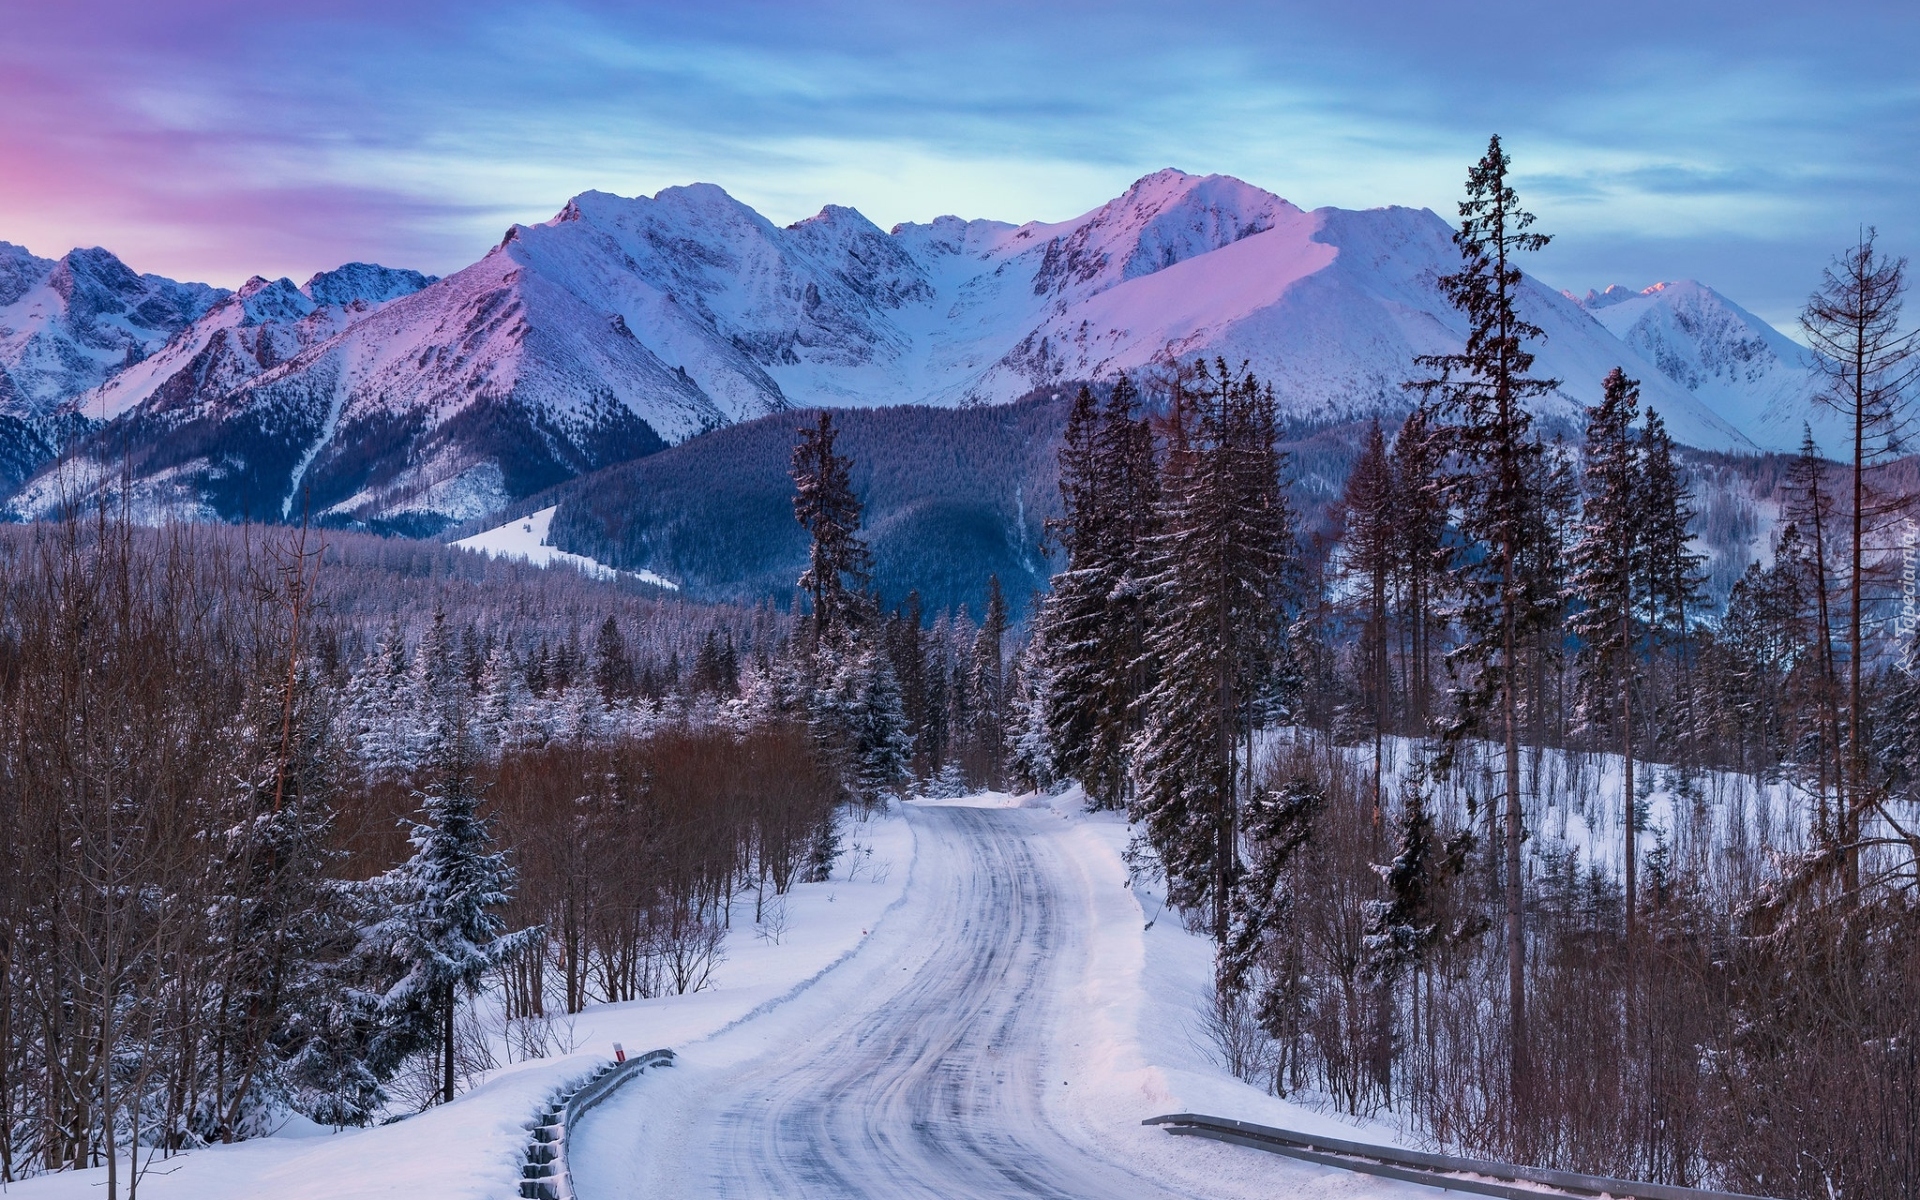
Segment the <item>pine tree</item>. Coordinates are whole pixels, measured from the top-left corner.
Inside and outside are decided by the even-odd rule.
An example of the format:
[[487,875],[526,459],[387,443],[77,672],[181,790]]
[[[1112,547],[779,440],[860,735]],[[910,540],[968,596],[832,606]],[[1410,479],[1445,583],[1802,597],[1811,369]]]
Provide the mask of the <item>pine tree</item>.
[[1787,517],[1811,543],[1809,562],[1815,615],[1815,636],[1820,681],[1817,702],[1823,718],[1816,745],[1820,837],[1837,846],[1843,838],[1830,813],[1829,794],[1837,807],[1843,804],[1844,772],[1839,711],[1840,694],[1831,613],[1832,581],[1828,535],[1833,506],[1832,492],[1824,485],[1828,464],[1820,454],[1809,427],[1804,425],[1801,449],[1789,468],[1787,480]]
[[1648,614],[1656,649],[1676,655],[1681,677],[1679,727],[1690,740],[1693,727],[1691,673],[1693,620],[1705,606],[1704,557],[1691,549],[1695,516],[1691,489],[1675,457],[1673,443],[1658,412],[1649,409],[1642,437]]
[[912,590],[900,610],[890,617],[885,627],[885,646],[900,686],[907,731],[913,743],[913,771],[923,779],[933,768],[930,723],[926,636],[923,605],[919,591]]
[[1006,761],[1007,693],[1004,647],[1007,624],[1007,612],[998,577],[989,577],[989,593],[982,620],[969,656],[969,689],[974,701],[972,739],[984,761],[986,787],[997,791],[1003,786]]
[[461,991],[473,993],[487,973],[532,943],[536,929],[509,933],[497,910],[508,902],[515,878],[504,853],[493,849],[491,822],[479,815],[480,796],[474,784],[466,729],[456,720],[437,734],[427,789],[417,794],[422,819],[411,824],[412,857],[383,877],[380,889],[389,911],[369,938],[402,974],[380,995],[378,1009],[385,1023],[374,1057],[391,1062],[436,1044],[440,1052],[440,1100],[452,1101],[455,1087],[454,1014]]
[[1221,361],[1212,369],[1200,363],[1176,395],[1170,420],[1160,528],[1153,545],[1153,612],[1147,644],[1160,675],[1141,703],[1147,717],[1134,746],[1138,784],[1132,810],[1168,877],[1169,900],[1187,909],[1210,903],[1215,943],[1224,950],[1229,937],[1230,899],[1238,864],[1237,808],[1242,736],[1250,740],[1271,680],[1284,657],[1285,620],[1294,598],[1293,519],[1280,484],[1273,395],[1249,374],[1236,380]]
[[1046,699],[1051,691],[1044,627],[1036,627],[1028,642],[1016,655],[1009,688],[1007,728],[1009,770],[1028,790],[1041,791],[1051,788],[1058,777],[1053,749],[1046,724]]
[[1063,516],[1049,523],[1049,531],[1067,558],[1039,612],[1037,624],[1045,629],[1046,667],[1045,722],[1059,773],[1081,780],[1093,809],[1120,807],[1126,794],[1129,740],[1138,727],[1137,703],[1151,676],[1144,650],[1146,599],[1144,558],[1154,519],[1155,468],[1151,430],[1136,412],[1137,396],[1130,379],[1120,377],[1104,405],[1096,405],[1090,389],[1082,388],[1070,410],[1060,461]]
[[1637,676],[1634,661],[1645,605],[1649,558],[1648,499],[1641,449],[1633,432],[1639,401],[1638,384],[1616,367],[1604,379],[1602,403],[1588,410],[1584,510],[1579,539],[1574,550],[1574,588],[1579,604],[1571,626],[1582,641],[1578,662],[1588,717],[1593,724],[1603,727],[1613,716],[1604,710],[1609,698],[1618,702],[1616,733],[1624,765],[1622,793],[1627,931],[1630,944],[1634,933],[1636,871],[1633,715],[1632,698]]
[[1857,888],[1859,880],[1858,844],[1862,812],[1868,805],[1862,681],[1867,652],[1865,618],[1868,543],[1881,520],[1904,507],[1904,497],[1893,500],[1877,495],[1871,477],[1878,468],[1905,453],[1912,419],[1913,385],[1920,377],[1920,330],[1901,331],[1900,321],[1905,285],[1906,259],[1885,257],[1876,249],[1877,231],[1870,228],[1824,272],[1821,287],[1808,301],[1800,320],[1826,382],[1815,400],[1838,414],[1846,424],[1851,442],[1851,503],[1849,511],[1847,646],[1848,650],[1847,720],[1840,830],[1848,887]]
[[808,565],[797,585],[809,594],[812,604],[810,635],[815,645],[832,636],[851,632],[863,625],[866,611],[865,592],[871,573],[871,555],[859,534],[862,507],[851,485],[851,460],[835,451],[836,435],[830,412],[822,410],[815,425],[802,429],[792,460],[795,516],[811,537]]
[[1245,994],[1264,974],[1255,1004],[1256,1019],[1268,1036],[1285,1046],[1292,1043],[1298,1028],[1301,1005],[1299,959],[1285,943],[1298,900],[1291,878],[1300,854],[1309,846],[1328,800],[1317,782],[1296,777],[1285,781],[1281,787],[1249,796],[1244,823],[1249,862],[1234,888],[1232,926],[1219,960],[1216,984],[1220,998]]
[[1391,705],[1391,670],[1388,628],[1388,596],[1399,541],[1396,487],[1381,425],[1376,417],[1371,423],[1362,452],[1349,475],[1342,499],[1346,569],[1360,583],[1363,623],[1356,667],[1362,701],[1370,719],[1374,752],[1373,803],[1377,820],[1381,805],[1382,745]]
[[404,634],[397,618],[392,621],[349,688],[348,705],[352,716],[355,753],[370,776],[378,778],[401,778],[411,772],[417,764],[416,709],[413,704],[409,661]]
[[1419,1020],[1417,977],[1439,937],[1439,894],[1450,874],[1456,874],[1463,855],[1449,855],[1441,843],[1422,788],[1415,782],[1404,787],[1394,858],[1380,872],[1387,898],[1368,903],[1364,940],[1368,973],[1383,994],[1380,1006],[1387,1045],[1394,1045],[1392,988],[1402,979],[1413,976],[1411,1025],[1414,1037],[1418,1038]]
[[625,639],[614,616],[610,613],[602,624],[595,640],[594,657],[594,681],[604,701],[610,705],[632,698],[635,686],[634,674]]
[[852,761],[851,790],[858,801],[868,807],[880,805],[908,778],[913,753],[899,688],[889,657],[879,648],[869,647],[848,662],[847,676],[841,688],[840,715]]
[[1394,443],[1392,470],[1397,487],[1394,528],[1397,539],[1393,557],[1398,570],[1407,634],[1405,684],[1412,726],[1422,734],[1429,734],[1433,692],[1432,666],[1439,594],[1451,567],[1452,550],[1448,540],[1449,504],[1442,464],[1444,449],[1425,411],[1417,410],[1404,421]]
[[416,647],[405,693],[406,717],[411,726],[409,762],[418,765],[432,760],[440,737],[457,723],[466,729],[465,714],[469,699],[465,676],[455,659],[456,646],[443,609],[436,607],[430,624]]
[[1448,480],[1454,508],[1463,515],[1463,532],[1486,551],[1481,559],[1464,561],[1455,574],[1467,601],[1461,615],[1463,643],[1456,656],[1481,672],[1474,690],[1461,698],[1469,719],[1497,710],[1505,747],[1504,847],[1508,994],[1513,1085],[1517,1096],[1526,1083],[1525,924],[1521,847],[1524,835],[1519,752],[1519,648],[1530,627],[1543,616],[1537,596],[1530,595],[1520,561],[1538,505],[1528,485],[1539,446],[1529,438],[1531,419],[1525,403],[1558,387],[1556,380],[1532,376],[1533,356],[1525,344],[1544,335],[1518,311],[1523,275],[1514,257],[1544,248],[1550,238],[1530,230],[1534,220],[1507,181],[1510,160],[1496,135],[1469,174],[1454,241],[1462,255],[1462,270],[1439,281],[1452,303],[1467,317],[1469,329],[1462,353],[1420,357],[1418,364],[1438,374],[1413,383],[1457,467]]

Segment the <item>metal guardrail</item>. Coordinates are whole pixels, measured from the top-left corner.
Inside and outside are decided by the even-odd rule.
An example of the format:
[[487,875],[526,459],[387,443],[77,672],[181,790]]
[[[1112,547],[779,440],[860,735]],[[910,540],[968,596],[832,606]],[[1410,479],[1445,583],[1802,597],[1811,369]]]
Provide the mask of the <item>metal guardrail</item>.
[[1616,1200],[1767,1200],[1761,1197],[1583,1175],[1555,1170],[1413,1151],[1273,1128],[1223,1118],[1184,1113],[1149,1118],[1142,1124],[1165,1126],[1170,1134],[1203,1137],[1245,1146],[1322,1165],[1439,1188],[1515,1200],[1541,1200],[1543,1186],[1567,1195],[1612,1197]]
[[568,1131],[594,1106],[652,1065],[672,1065],[675,1055],[671,1049],[659,1049],[616,1063],[604,1064],[583,1081],[556,1095],[540,1110],[531,1126],[518,1194],[526,1200],[572,1200],[573,1194],[566,1154]]

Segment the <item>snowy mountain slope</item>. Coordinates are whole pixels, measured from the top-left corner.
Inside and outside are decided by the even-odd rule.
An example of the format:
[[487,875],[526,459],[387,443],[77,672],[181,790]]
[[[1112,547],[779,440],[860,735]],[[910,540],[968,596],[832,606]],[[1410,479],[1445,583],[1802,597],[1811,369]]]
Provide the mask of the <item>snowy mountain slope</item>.
[[[1424,209],[1303,210],[1240,180],[1165,170],[1143,178],[1112,202],[1068,222],[1019,226],[948,218],[883,234],[852,209],[833,208],[781,230],[718,188],[700,184],[634,200],[587,192],[546,225],[512,231],[530,265],[619,316],[639,340],[682,369],[736,420],[782,404],[999,403],[1068,380],[1100,378],[1197,355],[1222,354],[1275,380],[1290,410],[1340,416],[1404,406],[1414,356],[1457,348],[1465,331],[1436,281],[1458,263],[1447,224]],[[1560,394],[1544,406],[1570,418],[1598,398],[1599,381],[1616,362],[1651,379],[1649,396],[1685,442],[1718,449],[1752,449],[1742,431],[1665,377],[1564,297],[1529,281],[1528,307],[1548,333],[1540,368],[1565,380]]]
[[590,558],[556,548],[550,540],[550,528],[558,506],[550,506],[474,535],[453,541],[451,545],[493,557],[523,561],[538,567],[559,566],[571,567],[592,578],[611,579],[623,574],[629,574],[644,582],[670,590],[678,590],[679,585],[650,571],[620,572]]
[[419,290],[435,280],[419,273],[354,262],[331,272],[319,273],[299,288],[285,277],[271,282],[256,276],[171,339],[160,351],[125,369],[70,403],[79,415],[92,419],[112,419],[145,402],[158,409],[175,409],[222,396],[312,346],[327,340],[389,301]]
[[[1163,172],[1137,184],[1173,189],[1187,202],[1184,227],[1197,238],[1177,253],[1155,256],[1164,245],[1153,223],[1116,221],[1112,204],[1048,240],[1035,286],[1048,281],[1047,262],[1076,259],[1067,249],[1090,227],[1106,227],[1107,260],[1127,267],[1070,274],[1086,291],[1077,303],[1063,297],[1011,350],[966,387],[966,399],[993,401],[1064,380],[1105,377],[1199,354],[1246,362],[1273,383],[1290,412],[1335,418],[1404,407],[1410,402],[1401,382],[1416,375],[1415,356],[1459,349],[1465,326],[1438,287],[1438,278],[1458,266],[1449,226],[1429,211],[1400,208],[1301,211],[1247,185],[1226,191],[1219,181]],[[1547,334],[1538,352],[1538,372],[1562,379],[1562,388],[1541,405],[1544,412],[1570,419],[1598,399],[1599,382],[1614,364],[1641,369],[1640,357],[1562,297],[1529,278],[1522,305]],[[1742,432],[1681,388],[1665,386],[1656,370],[1641,370],[1652,379],[1648,399],[1661,409],[1683,442],[1718,449],[1752,449]],[[1219,208],[1228,203],[1235,222],[1223,220]]]
[[105,249],[75,249],[56,261],[36,257],[22,247],[0,241],[0,413],[26,419],[46,418],[57,406],[148,356],[229,294],[225,290],[136,273]]
[[[1458,349],[1465,329],[1437,282],[1459,262],[1448,224],[1426,209],[1305,210],[1241,180],[1167,170],[1142,178],[1116,199],[1070,221],[1021,225],[948,217],[883,232],[853,209],[835,206],[782,229],[714,185],[696,184],[633,199],[586,191],[541,225],[515,225],[479,264],[415,291],[354,265],[301,288],[255,280],[156,355],[86,394],[86,404],[114,421],[91,445],[96,475],[128,453],[143,502],[220,514],[290,515],[299,500],[324,517],[423,533],[464,521],[562,480],[716,427],[801,405],[999,404],[1044,388],[1218,354],[1273,381],[1289,414],[1334,420],[1405,408],[1416,356]],[[1617,303],[1584,305],[1528,279],[1522,305],[1545,332],[1537,369],[1563,382],[1538,411],[1574,427],[1611,367],[1624,366],[1684,444],[1744,452],[1781,443],[1803,416],[1792,344],[1708,289],[1682,284]],[[13,505],[34,512],[44,486]]]
[[65,410],[79,394],[146,358],[228,293],[202,284],[177,282],[154,275],[138,275],[105,249],[75,249],[59,260],[40,259],[21,247],[0,241],[0,495],[10,495],[56,454],[62,443],[87,424]]
[[[725,420],[687,376],[671,370],[610,317],[524,263],[512,238],[477,264],[422,290],[400,297],[225,393],[195,392],[177,401],[160,389],[100,431],[82,453],[125,453],[142,507],[192,511],[196,504],[228,520],[247,515],[279,520],[300,511],[413,532],[431,532],[577,474],[642,454]],[[40,511],[49,496],[31,487],[14,502],[15,510]]]
[[1614,284],[1602,292],[1591,291],[1578,303],[1600,323],[1673,381],[1744,431],[1764,449],[1796,451],[1802,439],[1803,423],[1811,424],[1817,441],[1829,454],[1839,450],[1842,431],[1832,414],[1809,404],[1821,385],[1812,351],[1790,339],[1711,288],[1694,280],[1657,283],[1638,292]]

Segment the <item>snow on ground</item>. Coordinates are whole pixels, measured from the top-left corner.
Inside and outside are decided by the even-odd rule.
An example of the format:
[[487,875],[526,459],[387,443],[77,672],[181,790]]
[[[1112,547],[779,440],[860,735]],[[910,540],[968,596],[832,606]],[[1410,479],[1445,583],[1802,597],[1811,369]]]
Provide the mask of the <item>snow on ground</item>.
[[1068,1007],[1072,1024],[1057,1035],[1073,1053],[1068,1069],[1089,1086],[1054,1097],[1054,1110],[1091,1143],[1153,1175],[1212,1197],[1425,1195],[1426,1190],[1196,1138],[1176,1138],[1160,1128],[1140,1125],[1147,1116],[1192,1112],[1391,1145],[1400,1139],[1386,1122],[1361,1122],[1267,1093],[1232,1076],[1221,1063],[1202,1026],[1213,975],[1213,942],[1185,929],[1177,913],[1166,910],[1163,893],[1147,881],[1130,879],[1122,856],[1133,832],[1119,813],[1085,813],[1083,793],[1076,787],[1056,797],[1030,797],[1016,803],[1043,808],[1067,826],[1062,842],[1083,881],[1091,954]]
[[1390,1140],[1394,1131],[1378,1124],[1358,1127],[1234,1080],[1214,1059],[1200,1025],[1212,972],[1211,947],[1130,880],[1122,856],[1130,830],[1115,814],[1085,814],[1078,789],[1058,797],[976,796],[924,806],[1010,809],[988,824],[913,813],[918,852],[907,893],[855,956],[814,986],[711,1038],[677,1045],[679,1065],[634,1082],[574,1133],[571,1163],[580,1200],[651,1197],[1096,1195],[1122,1197],[1412,1196],[1412,1187],[1141,1126],[1148,1116],[1195,1110],[1273,1125]]
[[[1143,1118],[1185,1110],[1382,1142],[1400,1140],[1390,1118],[1355,1123],[1318,1104],[1277,1099],[1230,1076],[1203,1029],[1213,962],[1210,941],[1185,929],[1152,882],[1131,878],[1122,858],[1132,832],[1119,814],[1087,814],[1078,788],[1053,797],[988,794],[915,804],[1009,810],[987,824],[899,811],[847,826],[847,845],[831,883],[800,885],[758,939],[750,894],[735,906],[733,932],[711,991],[588,1009],[560,1030],[574,1052],[499,1069],[456,1102],[384,1128],[328,1135],[323,1130],[192,1152],[153,1166],[141,1188],[153,1198],[494,1197],[509,1194],[530,1113],[558,1084],[583,1075],[620,1040],[630,1052],[671,1046],[681,1063],[636,1079],[574,1133],[572,1170],[581,1200],[692,1194],[779,1194],[780,1175],[822,1183],[871,1167],[872,1194],[935,1194],[991,1157],[1047,1178],[1097,1185],[1081,1172],[1116,1171],[1154,1196],[1413,1196],[1408,1186],[1141,1126]],[[1785,787],[1705,774],[1683,794],[1669,771],[1655,767],[1649,819],[1676,844],[1791,845],[1805,828],[1799,800]],[[1546,755],[1539,764],[1544,791],[1561,798],[1535,815],[1537,851],[1574,850],[1611,873],[1619,869],[1618,762],[1605,756]],[[102,1195],[103,1170],[13,1185],[35,1200]],[[1406,771],[1415,746],[1394,742],[1388,772]],[[933,1172],[902,1185],[902,1164]]]
[[[500,1068],[454,1102],[383,1127],[334,1133],[309,1126],[275,1137],[187,1152],[152,1164],[139,1186],[139,1196],[154,1200],[341,1200],[388,1197],[410,1200],[495,1200],[514,1195],[530,1118],[553,1091],[610,1058],[616,1040],[631,1053],[689,1045],[780,1001],[854,951],[904,891],[913,854],[913,831],[898,812],[846,823],[844,851],[830,882],[795,885],[783,904],[784,928],[777,941],[756,936],[752,893],[736,901],[724,959],[707,991],[589,1008],[570,1021],[561,1017],[557,1032],[573,1042],[574,1052]],[[0,1193],[35,1200],[92,1200],[105,1195],[105,1168],[53,1175],[0,1187]]]
[[666,589],[678,590],[678,584],[649,570],[633,571],[618,571],[593,559],[556,548],[549,543],[550,527],[558,506],[550,507],[456,542],[451,545],[496,557],[522,560],[541,567],[558,564],[572,566],[593,578],[611,579],[623,574]]

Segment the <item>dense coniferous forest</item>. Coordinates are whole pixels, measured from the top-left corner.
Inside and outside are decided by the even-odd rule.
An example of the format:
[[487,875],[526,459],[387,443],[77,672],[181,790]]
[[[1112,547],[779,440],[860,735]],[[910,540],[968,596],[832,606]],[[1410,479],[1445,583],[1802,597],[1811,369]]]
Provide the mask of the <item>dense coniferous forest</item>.
[[[1464,352],[1425,360],[1405,422],[1364,431],[1336,504],[1310,529],[1269,484],[1276,441],[1270,392],[1226,363],[1200,363],[1154,382],[1155,403],[1083,393],[1070,410],[1060,460],[1063,512],[1053,529],[1065,554],[1016,671],[1027,682],[1015,760],[1033,782],[1077,778],[1093,807],[1124,807],[1136,824],[1136,869],[1163,878],[1169,901],[1216,941],[1218,975],[1207,1026],[1221,1060],[1245,1080],[1357,1114],[1387,1114],[1432,1143],[1487,1157],[1645,1180],[1789,1197],[1920,1195],[1920,844],[1911,558],[1911,463],[1897,452],[1912,396],[1914,339],[1896,326],[1904,263],[1879,254],[1870,233],[1835,261],[1805,317],[1831,368],[1826,402],[1854,426],[1856,455],[1836,464],[1808,447],[1790,463],[1686,459],[1617,369],[1573,443],[1534,429],[1524,400],[1555,385],[1530,375],[1533,329],[1512,304],[1519,257],[1544,245],[1509,183],[1498,139],[1470,174],[1449,289],[1471,329]],[[1706,512],[1697,497],[1733,473],[1753,478],[1780,502],[1764,557],[1742,562],[1716,552],[1759,533],[1756,514],[1717,490]]]

